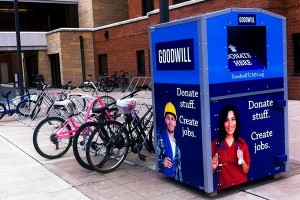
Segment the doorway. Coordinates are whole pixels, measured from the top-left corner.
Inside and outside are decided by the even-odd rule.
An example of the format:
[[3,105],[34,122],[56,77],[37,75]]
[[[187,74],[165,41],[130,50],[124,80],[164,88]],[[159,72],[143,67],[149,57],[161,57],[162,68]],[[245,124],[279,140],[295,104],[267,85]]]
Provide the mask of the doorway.
[[8,76],[9,78],[8,71],[8,64],[5,62],[1,62],[0,65],[0,69],[1,67],[0,72],[0,83],[4,84],[9,83],[9,79]]
[[51,74],[52,82],[52,86],[57,87],[61,87],[61,80],[60,65],[59,54],[51,54],[53,55],[49,55],[50,59],[51,67]]

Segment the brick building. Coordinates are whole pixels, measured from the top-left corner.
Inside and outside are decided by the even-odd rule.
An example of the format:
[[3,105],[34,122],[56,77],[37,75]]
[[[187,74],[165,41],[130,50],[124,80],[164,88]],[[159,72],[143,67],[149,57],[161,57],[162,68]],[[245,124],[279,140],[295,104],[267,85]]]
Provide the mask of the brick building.
[[[46,49],[36,51],[37,59],[37,71],[45,76],[46,82],[58,85],[70,80],[79,85],[83,78],[83,74],[93,74],[97,77],[104,73],[112,74],[115,72],[127,71],[133,76],[150,76],[149,40],[148,35],[148,27],[160,23],[159,0],[115,0],[111,1],[101,0],[78,0],[76,3],[78,10],[78,27],[69,25],[56,29],[51,29],[45,34],[47,47]],[[300,26],[298,22],[300,7],[300,2],[297,0],[246,0],[242,1],[234,0],[230,1],[218,0],[169,0],[169,15],[170,21],[233,7],[247,8],[259,8],[285,16],[287,20],[287,51],[289,94],[289,99],[300,99]],[[16,59],[4,57],[8,54],[0,54],[0,62],[6,59],[9,65],[15,65]],[[15,73],[17,69],[11,69],[11,73]]]

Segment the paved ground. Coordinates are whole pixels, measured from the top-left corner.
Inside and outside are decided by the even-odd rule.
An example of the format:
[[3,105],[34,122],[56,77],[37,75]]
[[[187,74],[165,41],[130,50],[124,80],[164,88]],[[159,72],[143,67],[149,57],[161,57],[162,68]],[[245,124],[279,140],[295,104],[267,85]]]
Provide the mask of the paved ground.
[[[53,160],[49,160],[42,157],[35,151],[32,142],[32,137],[33,129],[17,121],[12,117],[4,117],[0,122],[0,199],[101,199],[167,199],[175,200],[178,199],[241,199],[300,199],[300,192],[298,188],[300,184],[300,160],[299,156],[300,148],[300,101],[294,101],[290,100],[288,104],[289,108],[289,126],[290,170],[281,174],[278,179],[267,178],[240,186],[220,191],[216,197],[208,197],[201,191],[193,188],[187,185],[181,184],[160,174],[153,170],[154,165],[154,156],[150,155],[145,162],[138,160],[138,165],[123,164],[114,172],[103,174],[83,169],[76,161],[71,150],[66,155],[61,158]],[[134,161],[134,157],[129,157],[127,161]]]

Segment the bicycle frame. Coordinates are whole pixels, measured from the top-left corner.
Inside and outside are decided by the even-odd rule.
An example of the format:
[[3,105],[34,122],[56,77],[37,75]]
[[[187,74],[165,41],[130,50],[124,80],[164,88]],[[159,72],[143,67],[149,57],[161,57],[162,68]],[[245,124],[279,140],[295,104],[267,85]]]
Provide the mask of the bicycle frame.
[[[65,122],[63,126],[58,129],[57,132],[56,138],[60,139],[74,137],[74,135],[77,129],[80,127],[73,118],[72,114]],[[85,115],[84,122],[82,123],[87,123],[91,116],[90,114],[94,104],[97,102],[99,102],[101,108],[104,108],[105,106],[105,105],[101,99],[100,96],[96,96],[89,104],[88,108]],[[72,124],[73,129],[68,131],[63,131],[59,132],[59,130],[63,129],[68,125]],[[109,119],[107,120],[112,121],[114,120],[112,116],[109,114],[108,110],[105,110],[105,116]],[[128,95],[123,97],[122,99],[124,98],[131,97],[141,90],[137,90],[135,91],[134,91]],[[152,107],[151,107],[150,111],[146,112],[148,113],[151,111]],[[145,117],[141,119],[143,119],[147,116],[145,114]],[[113,103],[109,104],[112,105]]]
[[[27,94],[20,96],[14,98],[9,100],[8,98],[4,103],[3,101],[4,107],[5,105],[8,109],[5,111],[3,111],[4,115],[8,114],[12,114],[18,109],[19,109],[22,104],[23,103],[32,97],[31,96],[28,92]],[[11,103],[12,104],[16,107],[14,109],[10,108]],[[17,103],[18,98],[19,99],[23,99],[21,101]]]
[[[133,124],[134,120],[135,120],[135,115],[134,117],[130,116],[126,116],[126,120],[125,127],[127,124],[129,135],[130,133],[130,139],[134,138],[133,137],[133,132],[137,130],[138,128],[139,127],[144,128],[142,124],[142,123],[144,120],[148,115],[150,112],[150,117],[149,115],[150,119],[153,115],[152,111],[153,107],[151,106],[150,106],[143,116],[135,123],[137,124]],[[132,115],[130,114],[125,114],[128,115]],[[139,133],[138,131],[137,133]],[[132,126],[133,125],[133,128]]]
[[97,88],[96,82],[95,84],[92,77],[92,75],[88,75],[91,79],[92,80],[87,80],[83,82],[82,83],[82,84],[87,86],[93,89],[92,97],[93,96],[95,92],[97,96],[99,92],[98,86]]
[[[75,119],[74,121],[72,114],[56,132],[56,139],[68,138],[72,138],[81,124],[76,123]],[[94,104],[97,102],[99,103],[101,108],[105,107],[105,104],[104,104],[99,96],[96,96],[89,105],[87,111],[85,115],[84,122],[88,122],[91,116],[90,114]],[[109,121],[114,119],[112,117],[107,110],[104,110],[105,114]],[[68,125],[72,125],[72,129],[67,131],[64,131],[65,129]]]
[[[81,126],[77,124],[73,118],[74,117],[71,117],[67,119],[62,126],[60,126],[58,130],[56,132],[56,136],[55,138],[57,139],[70,138],[74,137],[74,135],[76,131],[76,130]],[[71,124],[73,128],[73,129],[66,131],[64,131],[67,126]]]

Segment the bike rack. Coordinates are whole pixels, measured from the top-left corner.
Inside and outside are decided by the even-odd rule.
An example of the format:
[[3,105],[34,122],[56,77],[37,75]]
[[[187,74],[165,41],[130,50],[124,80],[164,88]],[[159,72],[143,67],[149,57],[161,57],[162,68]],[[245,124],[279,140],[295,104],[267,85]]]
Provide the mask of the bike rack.
[[[59,99],[60,95],[53,91],[51,91],[31,90],[30,92],[32,95],[31,99],[38,102],[39,101],[43,98],[41,104],[40,109],[37,114],[37,115],[33,117],[31,116],[28,117],[19,115],[18,114],[14,114],[14,119],[27,126],[33,129],[38,125],[38,123],[44,119],[49,116],[58,116],[66,119],[69,115],[69,110],[65,113],[61,113],[60,115],[54,115],[55,112],[51,112],[51,110],[50,110],[47,115],[48,108],[52,105],[54,101]],[[80,114],[76,115],[74,115],[74,120],[75,118],[78,123],[83,123],[84,119],[85,112],[81,112]],[[87,102],[88,104],[88,100],[87,99]],[[85,98],[88,99],[87,97]]]
[[[133,98],[137,99],[136,104],[136,108],[135,110],[136,114],[139,114],[139,116],[143,116],[147,111],[149,106],[152,106],[152,98],[151,81],[151,77],[132,77],[129,85],[125,92],[125,96],[129,94],[131,92],[137,89],[141,90]],[[133,166],[136,166],[139,158],[139,154],[133,154],[129,155],[128,153],[126,160],[125,158],[124,163],[129,164]],[[149,168],[156,169],[155,162],[143,162],[142,166],[143,165],[147,166]],[[148,157],[154,156],[152,157],[156,156],[152,153],[148,153],[146,149],[144,153],[144,148],[142,148],[142,153],[147,155],[145,156]],[[150,123],[153,124],[153,115]]]

